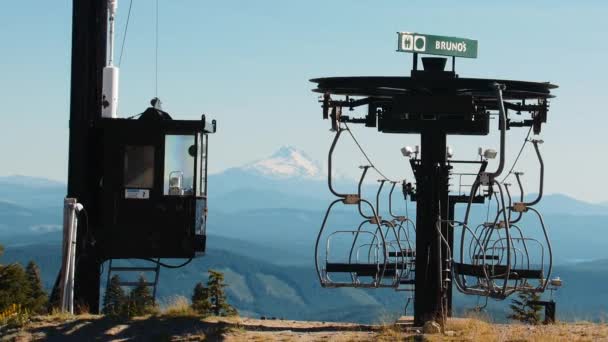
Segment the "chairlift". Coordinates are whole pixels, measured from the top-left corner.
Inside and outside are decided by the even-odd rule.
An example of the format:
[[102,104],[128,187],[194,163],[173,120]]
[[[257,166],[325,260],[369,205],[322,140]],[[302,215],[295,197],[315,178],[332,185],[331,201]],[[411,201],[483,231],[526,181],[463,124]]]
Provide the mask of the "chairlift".
[[[493,221],[482,223],[472,230],[466,224],[471,205],[470,200],[464,220],[459,225],[461,230],[460,260],[452,265],[457,288],[464,293],[503,299],[516,292],[543,292],[548,284],[546,280],[550,277],[552,269],[552,251],[545,224],[538,210],[532,207],[540,201],[542,195],[544,168],[537,141],[532,141],[541,166],[539,194],[535,200],[523,203],[523,188],[520,177],[521,173],[515,173],[520,191],[520,202],[513,203],[508,184],[493,181],[489,185],[489,197],[494,196],[498,203]],[[520,222],[522,215],[529,212],[533,212],[538,221],[542,235],[541,239],[535,238],[531,227],[521,227]],[[481,174],[472,188],[471,197],[480,184]],[[517,219],[512,217],[513,211],[518,213]]]
[[[335,147],[344,129],[337,125],[336,133],[329,152],[328,161],[328,186],[330,190],[337,198],[329,206],[324,217],[315,245],[315,266],[322,287],[357,287],[366,288],[393,287],[398,286],[398,280],[403,264],[389,259],[389,250],[393,249],[397,250],[392,243],[387,242],[386,233],[392,232],[396,236],[394,226],[388,221],[383,221],[370,201],[362,198],[361,194],[362,184],[370,166],[363,166],[356,194],[345,194],[339,193],[333,188],[332,179],[332,164]],[[328,220],[333,208],[339,203],[346,205],[356,205],[358,213],[363,219],[356,229],[328,229]],[[370,211],[371,215],[365,214],[364,207]],[[341,251],[340,255],[336,255],[335,248]],[[323,240],[322,238],[327,231],[327,237]],[[321,248],[322,242],[325,248]]]

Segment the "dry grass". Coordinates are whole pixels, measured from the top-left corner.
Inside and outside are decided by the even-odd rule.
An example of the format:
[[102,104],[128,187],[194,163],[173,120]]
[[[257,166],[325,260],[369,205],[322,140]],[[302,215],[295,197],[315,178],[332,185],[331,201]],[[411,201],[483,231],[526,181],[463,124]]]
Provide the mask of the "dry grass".
[[484,341],[498,341],[493,325],[483,320],[466,318],[468,319],[450,319],[446,324],[445,329],[446,333],[452,331],[454,336],[447,336],[441,335],[433,336],[429,339],[432,341],[451,340],[461,340]]
[[446,326],[446,331],[454,331],[453,336],[439,335],[429,335],[427,340],[434,341],[506,341],[512,342],[519,341],[543,342],[566,341],[608,341],[608,325],[603,324],[581,323],[559,323],[552,325],[540,325],[536,326],[520,324],[492,324],[482,320],[481,319],[458,319],[450,320]]
[[67,312],[63,312],[57,308],[53,308],[50,314],[40,317],[44,317],[47,320],[53,322],[64,322],[69,320],[74,319],[75,316]]
[[161,313],[162,316],[171,317],[198,317],[199,315],[192,308],[188,299],[182,296],[177,296],[170,299],[169,303],[164,308]]
[[406,333],[402,328],[395,324],[382,324],[375,337],[376,341],[384,342],[399,341],[406,341],[406,338],[411,335]]
[[[279,341],[283,342],[296,341],[335,341],[340,342],[373,341],[529,341],[537,342],[560,341],[608,341],[608,324],[597,324],[584,322],[534,326],[519,324],[493,324],[481,318],[460,318],[448,320],[445,328],[446,334],[423,335],[415,331],[406,331],[400,326],[390,323],[367,326],[344,323],[336,323],[266,320],[237,317],[212,317],[202,318],[191,310],[187,299],[176,297],[171,300],[160,317],[139,318],[126,322],[115,322],[104,320],[102,316],[73,316],[55,312],[51,315],[34,317],[30,323],[22,330],[15,330],[0,338],[0,340],[23,340],[44,339],[47,333],[54,334],[58,332],[72,336],[84,336],[86,330],[93,334],[104,334],[118,338],[133,336],[146,337],[155,340],[162,336],[181,341],[198,341],[204,339],[230,341]],[[193,323],[199,326],[193,330]],[[159,326],[162,321],[166,328]],[[191,318],[184,321],[183,317]]]

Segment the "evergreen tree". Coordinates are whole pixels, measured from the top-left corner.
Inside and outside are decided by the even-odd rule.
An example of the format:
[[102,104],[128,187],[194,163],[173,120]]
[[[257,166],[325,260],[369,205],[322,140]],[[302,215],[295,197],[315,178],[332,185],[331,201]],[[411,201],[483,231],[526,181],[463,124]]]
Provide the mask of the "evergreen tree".
[[28,279],[26,273],[21,265],[17,263],[6,265],[0,265],[0,311],[3,311],[9,308],[12,304],[16,304],[22,307],[27,307],[29,296],[29,288]]
[[27,308],[33,313],[38,314],[43,314],[46,310],[46,306],[48,299],[47,295],[43,287],[40,273],[40,269],[34,261],[30,261],[26,268],[26,274],[29,287],[29,302]]
[[114,275],[110,280],[109,284],[105,292],[103,302],[102,313],[108,316],[114,317],[121,316],[125,314],[125,308],[127,300],[126,296],[120,284],[120,279],[118,275]]
[[131,292],[129,298],[129,316],[140,316],[152,313],[155,307],[154,299],[151,293],[149,288],[146,284],[145,276],[140,275],[139,279],[138,284]]
[[202,282],[198,282],[193,290],[192,301],[192,306],[193,310],[202,315],[207,316],[211,314],[211,304],[209,296],[209,289],[204,286]]
[[60,272],[56,275],[55,281],[50,293],[47,306],[47,312],[53,312],[59,310],[61,306],[60,301],[60,294],[59,287],[61,275]]
[[524,323],[531,324],[538,324],[541,322],[540,311],[542,310],[542,306],[532,304],[532,302],[540,300],[540,295],[534,292],[518,292],[518,299],[512,299],[510,306],[512,313],[507,316],[507,318],[519,321]]
[[230,316],[238,314],[237,310],[228,304],[224,289],[224,288],[228,286],[224,283],[224,277],[223,273],[209,269],[211,270],[208,270],[209,274],[209,278],[207,283],[208,295],[212,313],[217,316]]

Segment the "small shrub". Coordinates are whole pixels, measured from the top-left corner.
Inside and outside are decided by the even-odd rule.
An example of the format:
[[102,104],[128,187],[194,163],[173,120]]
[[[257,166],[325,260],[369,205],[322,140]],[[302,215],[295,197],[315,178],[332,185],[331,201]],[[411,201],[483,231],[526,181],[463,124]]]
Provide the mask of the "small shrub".
[[536,325],[541,323],[541,313],[542,307],[538,305],[533,305],[532,302],[540,300],[540,295],[534,292],[519,292],[517,298],[518,299],[512,299],[511,302],[510,307],[512,311],[507,317],[507,318],[528,324],[532,324]]
[[22,308],[27,308],[30,299],[29,292],[29,286],[27,276],[25,271],[21,265],[17,263],[6,265],[0,265],[0,313],[10,308],[13,304],[17,304]]
[[127,312],[126,307],[127,302],[127,298],[124,291],[120,285],[120,279],[118,275],[114,275],[110,280],[108,287],[105,292],[104,297],[102,311],[103,314],[109,317],[113,317],[114,318],[126,316]]
[[151,293],[149,288],[146,284],[146,281],[143,275],[140,275],[138,284],[131,292],[128,299],[129,304],[128,307],[128,316],[131,317],[148,315],[157,312],[154,299]]
[[36,314],[43,314],[47,313],[47,306],[48,298],[47,294],[44,289],[41,278],[40,269],[35,262],[31,261],[27,265],[25,271],[27,279],[29,290],[29,297],[27,305],[31,313]]
[[19,304],[12,304],[7,308],[0,313],[0,327],[16,328],[20,328],[24,326],[29,322],[30,318],[30,314],[26,308],[24,308]]
[[238,315],[237,310],[228,303],[224,289],[227,286],[224,282],[224,276],[221,272],[210,270],[206,288],[201,282],[197,284],[194,289],[192,299],[192,309],[204,316],[214,315],[217,316],[233,316]]
[[74,318],[74,316],[68,312],[64,312],[62,311],[58,308],[52,308],[50,312],[50,313],[45,317],[51,321],[63,322]]

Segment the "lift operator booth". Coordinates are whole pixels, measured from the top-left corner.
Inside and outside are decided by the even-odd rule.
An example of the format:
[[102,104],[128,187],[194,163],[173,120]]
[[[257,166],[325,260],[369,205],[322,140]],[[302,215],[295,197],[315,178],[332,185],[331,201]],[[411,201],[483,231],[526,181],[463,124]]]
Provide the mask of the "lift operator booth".
[[104,173],[102,182],[100,215],[103,229],[99,231],[100,252],[104,259],[135,258],[190,258],[205,251],[205,229],[206,213],[208,133],[215,133],[216,126],[215,121],[208,123],[203,115],[200,121],[172,120],[164,111],[150,107],[137,120],[121,119],[102,119],[100,123],[103,139]]

